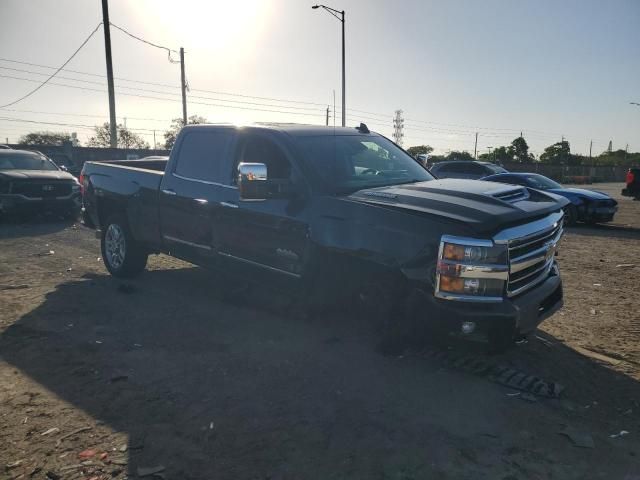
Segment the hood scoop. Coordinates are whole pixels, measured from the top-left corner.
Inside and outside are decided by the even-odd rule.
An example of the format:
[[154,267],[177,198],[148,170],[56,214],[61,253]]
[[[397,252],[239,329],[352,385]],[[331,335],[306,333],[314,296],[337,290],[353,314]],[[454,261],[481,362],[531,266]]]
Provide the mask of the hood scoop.
[[391,200],[397,200],[399,195],[391,193],[387,192],[379,191],[372,190],[374,191],[363,191],[362,194],[363,195],[380,199]]
[[528,199],[530,195],[527,189],[523,187],[519,187],[507,186],[507,187],[487,192],[486,193],[494,198],[510,203],[515,203],[524,200]]

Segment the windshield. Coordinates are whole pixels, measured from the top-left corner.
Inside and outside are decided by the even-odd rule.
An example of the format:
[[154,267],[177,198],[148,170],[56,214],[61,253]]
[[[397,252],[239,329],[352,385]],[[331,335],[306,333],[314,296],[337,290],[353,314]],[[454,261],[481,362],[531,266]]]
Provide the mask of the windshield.
[[529,185],[533,188],[542,190],[562,188],[562,186],[556,182],[544,176],[535,174],[536,175],[527,175],[526,179]]
[[6,154],[0,154],[0,170],[47,170],[54,171],[58,170],[54,163],[43,156],[34,153],[18,152]]
[[502,167],[501,167],[497,165],[493,165],[487,164],[486,166],[495,174],[509,173],[508,172],[508,171]]
[[339,135],[337,136],[319,136],[301,137],[297,140],[307,161],[323,181],[335,192],[346,191],[355,191],[361,189],[431,180],[435,178],[430,174],[411,157],[391,142],[383,137],[374,135],[369,136],[357,135]]

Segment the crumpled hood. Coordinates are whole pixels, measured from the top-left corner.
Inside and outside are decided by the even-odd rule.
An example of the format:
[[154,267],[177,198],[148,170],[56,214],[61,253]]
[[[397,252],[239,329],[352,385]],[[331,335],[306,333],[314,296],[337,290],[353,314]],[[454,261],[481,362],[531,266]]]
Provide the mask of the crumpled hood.
[[360,190],[349,196],[349,200],[405,211],[409,213],[436,216],[464,223],[478,232],[491,232],[510,224],[521,223],[530,218],[538,217],[558,210],[569,203],[566,199],[518,186],[475,180],[451,179],[440,179],[431,181],[409,184]]
[[570,196],[579,196],[587,198],[593,200],[608,200],[612,198],[605,193],[597,191],[590,190],[578,188],[561,188],[559,189],[550,189],[551,192],[562,195],[566,194]]
[[0,178],[4,178],[12,180],[24,180],[28,179],[47,180],[75,180],[74,176],[67,172],[59,170],[58,171],[52,170],[0,170]]

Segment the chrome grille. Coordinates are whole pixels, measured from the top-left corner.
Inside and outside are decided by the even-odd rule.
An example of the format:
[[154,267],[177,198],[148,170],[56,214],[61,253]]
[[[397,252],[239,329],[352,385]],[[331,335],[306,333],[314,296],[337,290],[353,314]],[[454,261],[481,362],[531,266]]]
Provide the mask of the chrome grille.
[[553,265],[557,245],[563,233],[562,222],[562,214],[555,214],[540,222],[535,222],[519,227],[521,235],[507,240],[509,259],[509,278],[507,286],[507,295],[513,297],[535,286],[546,278]]

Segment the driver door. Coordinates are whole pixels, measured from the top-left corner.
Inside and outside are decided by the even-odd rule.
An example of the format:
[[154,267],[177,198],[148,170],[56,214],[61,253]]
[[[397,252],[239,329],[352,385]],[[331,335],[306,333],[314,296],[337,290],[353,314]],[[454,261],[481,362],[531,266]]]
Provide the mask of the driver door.
[[[268,271],[280,273],[292,277],[301,276],[309,244],[309,223],[307,215],[307,202],[303,195],[290,198],[274,198],[246,201],[241,200],[238,188],[225,189],[225,199],[219,204],[222,206],[218,220],[218,228],[215,234],[215,248],[223,258],[236,266],[240,264],[257,271]],[[230,186],[235,187],[237,167],[238,163],[264,163],[267,167],[267,174],[270,179],[297,182],[302,180],[295,172],[287,152],[268,135],[249,132],[241,133],[237,146],[234,165],[228,177]]]

